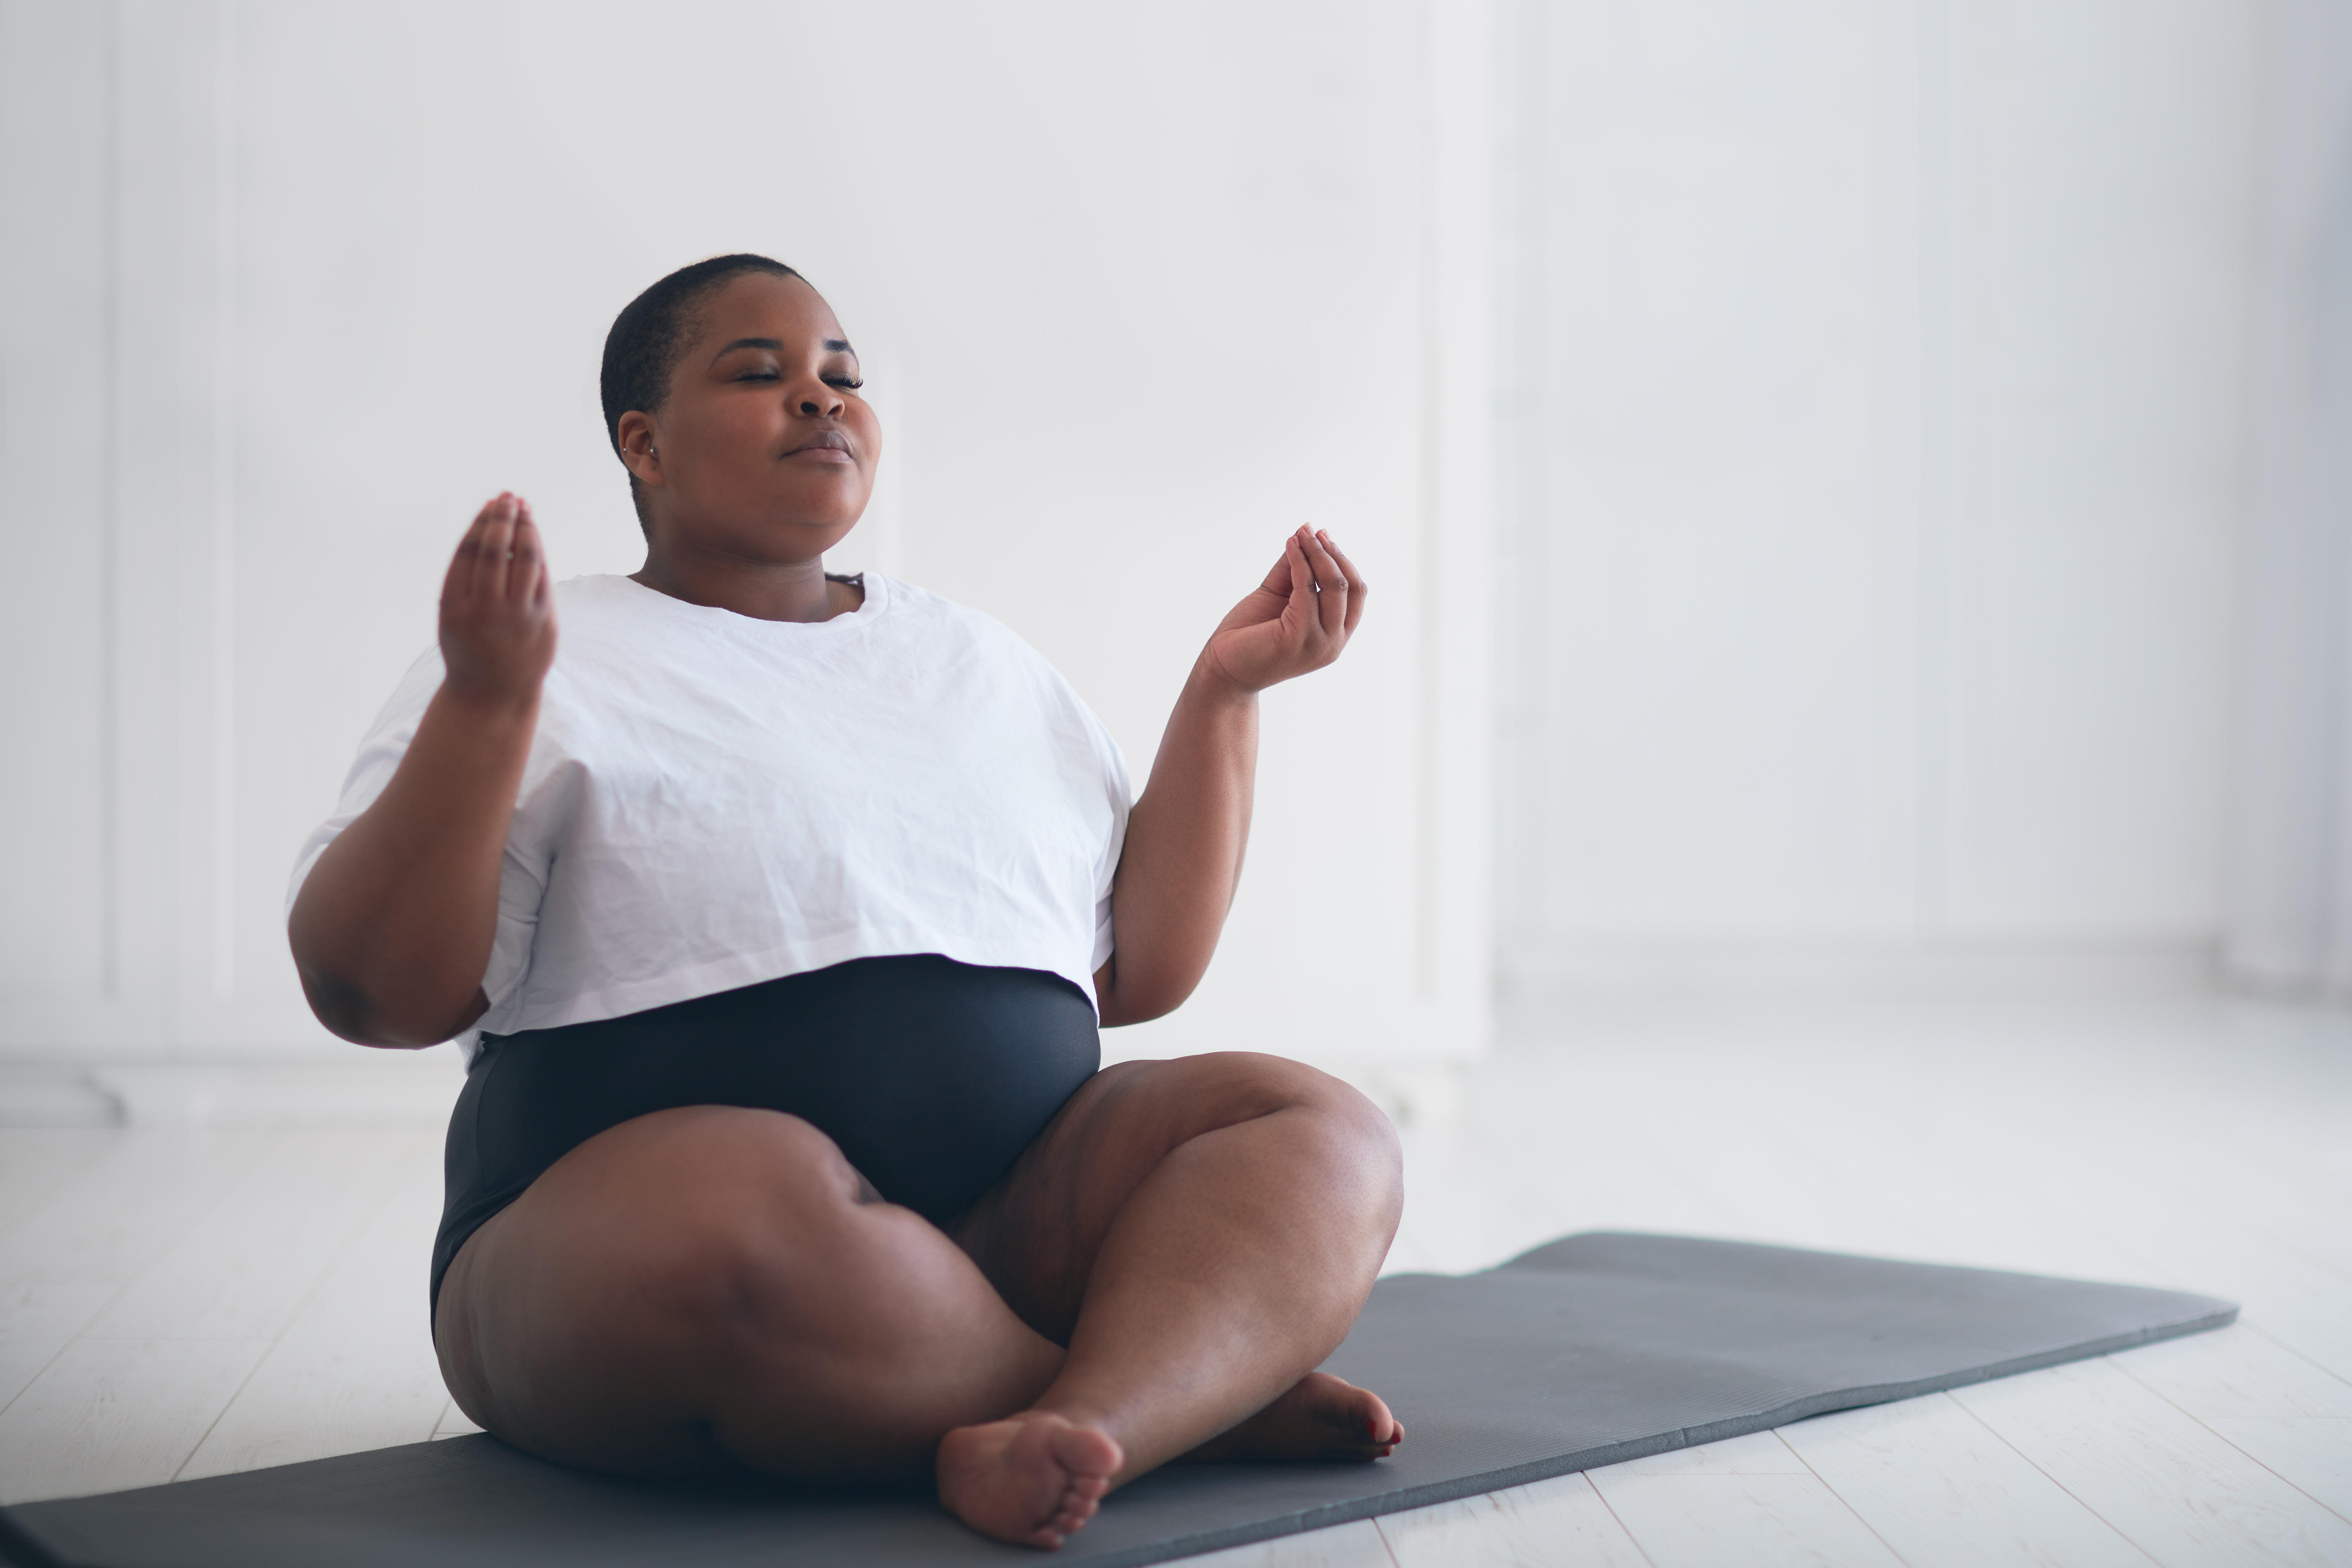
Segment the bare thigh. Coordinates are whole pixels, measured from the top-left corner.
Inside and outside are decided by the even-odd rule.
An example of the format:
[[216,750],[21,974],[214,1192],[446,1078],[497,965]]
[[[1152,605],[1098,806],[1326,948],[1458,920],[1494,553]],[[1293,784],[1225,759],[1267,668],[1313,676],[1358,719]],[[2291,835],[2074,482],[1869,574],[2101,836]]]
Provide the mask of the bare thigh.
[[655,1112],[612,1128],[573,1149],[466,1242],[445,1277],[435,1325],[443,1372],[460,1409],[498,1436],[548,1458],[623,1473],[682,1473],[735,1463],[806,1479],[921,1473],[944,1431],[1023,1407],[1053,1378],[1062,1353],[1016,1318],[965,1253],[917,1214],[879,1201],[825,1135],[800,1118],[766,1110],[706,1106]]

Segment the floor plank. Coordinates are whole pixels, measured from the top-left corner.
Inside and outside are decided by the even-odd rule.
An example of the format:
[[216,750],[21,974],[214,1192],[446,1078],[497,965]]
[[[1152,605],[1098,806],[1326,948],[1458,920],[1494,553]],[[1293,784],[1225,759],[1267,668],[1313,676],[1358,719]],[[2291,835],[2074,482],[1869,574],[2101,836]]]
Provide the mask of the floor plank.
[[1717,1568],[1735,1563],[1746,1568],[1901,1568],[1900,1559],[1818,1478],[1808,1475],[1617,1475],[1595,1471],[1592,1484],[1654,1568]]
[[1403,1228],[1412,1236],[1418,1267],[1428,1271],[1462,1272],[1488,1268],[1560,1234],[1563,1221],[1556,1207],[1543,1201],[1526,1177],[1495,1159],[1495,1141],[1465,1120],[1433,1129],[1409,1129],[1402,1139],[1407,1173]]
[[2271,1339],[2242,1324],[2120,1352],[2109,1358],[2115,1367],[2198,1419],[2263,1417],[2352,1417],[2352,1385]]
[[157,1484],[172,1479],[268,1347],[265,1340],[78,1340],[68,1345],[0,1415],[0,1505]]
[[106,1146],[0,1239],[0,1285],[71,1285],[121,1289],[223,1196],[227,1185],[281,1136],[247,1131],[205,1132],[114,1130],[100,1133]]
[[192,1133],[107,1130],[91,1133],[98,1152],[0,1237],[0,1409],[21,1394],[64,1347],[194,1226],[226,1200],[232,1183],[273,1144],[278,1135],[248,1132]]
[[[2242,1232],[2231,1210],[2208,1206],[2206,1197],[2175,1196],[2161,1204],[2143,1199],[2140,1206],[2151,1210],[2174,1209],[2171,1215],[2116,1210],[2111,1223],[2116,1236],[2152,1261],[2146,1279],[2236,1300],[2242,1306],[2241,1324],[2282,1342],[2340,1379],[2352,1379],[2352,1288],[2300,1258],[2266,1249]],[[2314,1225],[2328,1223],[2332,1216],[2313,1215]]]
[[1996,1563],[2046,1568],[2151,1568],[2152,1560],[1947,1395],[1937,1394],[1817,1417],[1780,1429],[1780,1437],[1912,1568],[1973,1568]]
[[342,1256],[359,1225],[373,1213],[400,1162],[421,1142],[417,1130],[341,1128],[289,1131],[240,1177],[225,1200],[184,1231],[142,1276],[82,1332],[100,1338],[271,1338],[283,1329],[316,1281]]
[[1373,1521],[1362,1520],[1334,1527],[1286,1536],[1182,1559],[1189,1568],[1398,1568]]
[[1640,1550],[1584,1475],[1572,1474],[1526,1486],[1382,1517],[1376,1522],[1399,1568],[1649,1568]]
[[2223,1438],[2340,1517],[2352,1521],[2352,1419],[2229,1417],[2206,1422]]
[[2167,1568],[2276,1564],[2312,1568],[2352,1563],[2352,1526],[2103,1358],[1957,1390],[1951,1396],[2041,1469]]
[[102,1157],[112,1138],[112,1129],[0,1128],[0,1244],[5,1244],[5,1233],[54,1194],[73,1182],[84,1169]]
[[458,1409],[453,1399],[447,1402],[433,1433],[436,1440],[468,1435],[481,1431],[481,1427]]
[[23,1283],[0,1293],[0,1409],[20,1394],[71,1340],[82,1326],[100,1312],[117,1291],[112,1286]]
[[189,1479],[425,1440],[435,1435],[449,1405],[427,1324],[425,1258],[428,1257],[441,1206],[438,1141],[411,1138],[408,1158],[393,1191],[319,1289],[269,1351],[178,1474]]

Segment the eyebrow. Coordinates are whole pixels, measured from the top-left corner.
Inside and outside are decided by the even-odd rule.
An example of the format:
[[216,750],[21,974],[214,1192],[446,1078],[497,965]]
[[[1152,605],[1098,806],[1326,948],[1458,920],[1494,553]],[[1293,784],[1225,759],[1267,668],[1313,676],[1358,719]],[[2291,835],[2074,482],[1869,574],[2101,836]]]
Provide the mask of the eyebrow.
[[[784,346],[781,340],[762,337],[747,337],[735,340],[723,346],[713,357],[713,361],[739,349],[761,349],[782,352]],[[855,350],[846,341],[826,338],[822,346],[828,352],[855,353]]]

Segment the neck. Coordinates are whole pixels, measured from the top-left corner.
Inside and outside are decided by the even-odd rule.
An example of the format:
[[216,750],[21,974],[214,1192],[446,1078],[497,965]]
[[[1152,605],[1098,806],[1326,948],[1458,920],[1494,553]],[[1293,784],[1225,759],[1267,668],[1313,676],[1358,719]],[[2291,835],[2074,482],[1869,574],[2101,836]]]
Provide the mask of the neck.
[[822,558],[783,563],[725,554],[677,552],[656,542],[649,547],[646,563],[631,580],[688,603],[725,609],[745,616],[771,621],[819,622],[857,606],[863,597],[853,589],[829,581],[823,575]]

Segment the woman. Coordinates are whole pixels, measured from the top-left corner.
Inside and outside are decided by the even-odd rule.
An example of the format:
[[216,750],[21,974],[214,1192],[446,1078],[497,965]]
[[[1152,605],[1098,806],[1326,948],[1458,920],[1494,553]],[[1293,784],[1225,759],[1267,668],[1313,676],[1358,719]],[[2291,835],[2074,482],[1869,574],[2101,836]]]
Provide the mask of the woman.
[[1399,1153],[1386,1120],[1343,1084],[1288,1060],[1239,1052],[1098,1068],[1097,1029],[1167,1014],[1202,978],[1237,882],[1248,825],[1260,689],[1335,659],[1363,613],[1364,584],[1328,536],[1305,531],[1211,637],[1178,700],[1145,792],[1130,809],[1118,751],[1057,674],[995,623],[897,582],[825,576],[821,562],[866,507],[882,440],[845,335],[814,289],[781,263],[736,255],[673,273],[621,313],[604,351],[604,411],[648,540],[642,571],[553,585],[529,506],[509,494],[487,505],[460,544],[443,589],[438,642],[392,700],[295,875],[289,932],[308,997],[325,1026],[354,1042],[412,1048],[462,1036],[470,1067],[449,1134],[448,1204],[434,1262],[434,1336],[457,1405],[499,1436],[548,1458],[625,1473],[678,1473],[732,1464],[803,1479],[879,1478],[929,1467],[944,1504],[978,1531],[1053,1548],[1119,1482],[1176,1458],[1374,1459],[1403,1434],[1377,1395],[1315,1372],[1359,1314],[1400,1214]]

